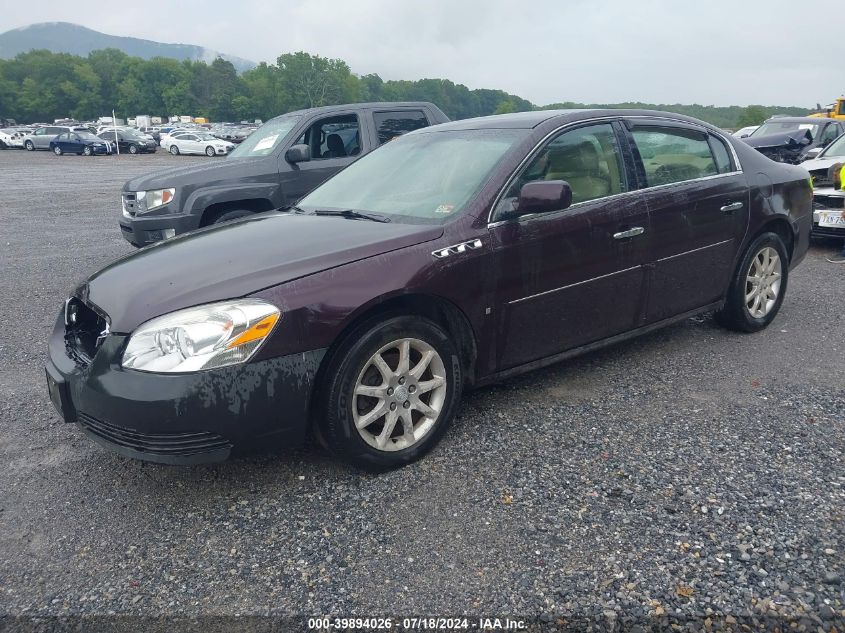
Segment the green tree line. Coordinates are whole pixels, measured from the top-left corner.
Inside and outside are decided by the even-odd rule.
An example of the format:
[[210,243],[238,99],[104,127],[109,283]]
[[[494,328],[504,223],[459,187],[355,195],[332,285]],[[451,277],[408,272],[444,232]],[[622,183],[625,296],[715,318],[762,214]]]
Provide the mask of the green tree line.
[[[26,122],[49,122],[65,116],[87,121],[114,111],[123,118],[138,114],[203,116],[215,121],[232,121],[258,118],[265,119],[297,109],[351,102],[420,100],[434,102],[452,119],[537,109],[531,102],[501,90],[468,88],[445,79],[385,80],[375,74],[355,75],[343,60],[326,58],[301,52],[283,54],[272,64],[263,63],[239,76],[231,63],[219,58],[209,64],[202,61],[180,61],[159,57],[148,60],[129,56],[117,49],[92,51],[87,57],[37,50],[21,54],[10,60],[0,60],[0,117]],[[802,114],[807,110],[795,107],[672,105],[635,103],[617,104],[584,104],[568,102],[550,105],[545,108],[626,107],[661,109],[697,117],[721,127],[735,127],[757,123],[773,113]]]

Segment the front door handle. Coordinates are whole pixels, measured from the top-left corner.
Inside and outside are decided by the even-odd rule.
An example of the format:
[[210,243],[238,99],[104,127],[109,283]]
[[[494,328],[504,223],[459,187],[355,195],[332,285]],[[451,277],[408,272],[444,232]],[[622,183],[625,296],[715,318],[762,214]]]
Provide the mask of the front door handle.
[[743,208],[743,202],[732,202],[734,203],[729,203],[721,207],[721,211],[726,214],[730,214]]
[[631,227],[633,228],[624,231],[618,232],[613,234],[613,238],[619,240],[634,237],[640,235],[644,233],[644,227]]

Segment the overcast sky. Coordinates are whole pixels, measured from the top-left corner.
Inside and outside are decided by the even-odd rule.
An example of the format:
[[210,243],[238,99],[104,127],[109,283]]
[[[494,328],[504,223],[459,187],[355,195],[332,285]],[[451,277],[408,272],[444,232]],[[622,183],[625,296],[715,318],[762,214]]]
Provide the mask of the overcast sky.
[[104,32],[166,42],[196,44],[256,61],[273,62],[279,54],[299,50],[345,60],[356,74],[376,73],[385,79],[447,78],[472,88],[499,88],[541,104],[563,101],[606,103],[628,101],[663,103],[814,105],[828,103],[845,91],[845,62],[837,49],[821,45],[841,30],[842,17],[832,0],[701,0],[519,0],[202,0],[150,0],[114,2],[114,12],[101,0],[47,1],[7,2],[0,19],[0,31],[43,21],[70,21]]

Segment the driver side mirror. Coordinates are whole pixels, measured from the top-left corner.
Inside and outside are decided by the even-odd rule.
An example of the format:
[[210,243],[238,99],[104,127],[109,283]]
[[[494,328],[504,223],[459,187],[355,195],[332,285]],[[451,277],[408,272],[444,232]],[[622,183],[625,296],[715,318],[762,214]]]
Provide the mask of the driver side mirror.
[[522,186],[514,211],[514,215],[520,215],[558,211],[568,208],[572,203],[572,191],[568,182],[561,180],[550,180],[529,182]]
[[285,157],[288,162],[294,164],[302,162],[306,162],[311,160],[311,152],[310,147],[306,144],[298,144],[290,147],[286,152]]

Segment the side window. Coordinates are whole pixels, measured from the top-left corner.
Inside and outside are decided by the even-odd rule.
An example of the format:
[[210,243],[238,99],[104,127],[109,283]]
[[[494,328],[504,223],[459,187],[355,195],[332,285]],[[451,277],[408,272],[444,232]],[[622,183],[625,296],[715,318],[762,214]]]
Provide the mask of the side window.
[[837,124],[829,124],[825,129],[820,140],[820,145],[825,146],[831,142],[839,136],[839,128]]
[[429,123],[423,111],[403,111],[376,112],[373,114],[378,137],[379,145],[386,143],[396,137],[411,131],[429,126]]
[[584,127],[563,133],[550,141],[523,170],[513,182],[499,204],[497,214],[512,211],[522,188],[527,183],[542,180],[565,180],[572,188],[572,204],[579,203],[621,193],[626,190],[623,165],[615,133],[611,124],[599,124]]
[[656,186],[681,182],[718,174],[716,163],[705,134],[699,131],[679,128],[637,127],[632,132],[634,141],[642,159],[648,186]]
[[357,156],[361,150],[359,122],[357,115],[341,115],[318,120],[307,129],[294,144],[307,144],[311,149],[312,160]]
[[733,165],[729,151],[724,142],[716,136],[710,135],[709,139],[718,172],[721,173],[728,173],[733,171]]

